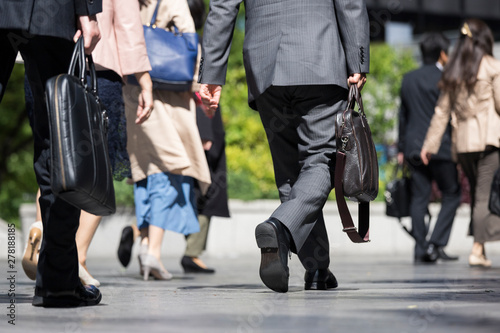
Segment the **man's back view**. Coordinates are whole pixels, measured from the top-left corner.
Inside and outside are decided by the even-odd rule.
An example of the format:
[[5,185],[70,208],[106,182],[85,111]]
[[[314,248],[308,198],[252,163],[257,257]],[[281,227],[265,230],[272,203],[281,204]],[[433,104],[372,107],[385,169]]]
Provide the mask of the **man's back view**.
[[[420,153],[440,92],[438,86],[441,76],[442,69],[447,60],[447,51],[450,43],[442,34],[432,33],[423,37],[421,48],[424,65],[418,69],[409,73],[404,76],[401,89],[401,105],[399,119],[398,163],[402,164],[404,157],[411,169],[412,180],[411,185],[412,198],[410,205],[410,213],[412,220],[412,234],[416,242],[415,246],[414,259],[416,263],[425,262],[434,262],[439,258],[445,260],[452,260],[458,258],[446,255],[443,248],[447,245],[456,211],[460,203],[460,188],[458,182],[457,166],[451,159],[451,129],[449,125],[443,138],[439,152],[431,158],[433,162],[426,166],[421,162]],[[425,218],[430,197],[433,179],[437,182],[439,188],[442,193],[442,206],[435,227],[429,240],[427,240],[427,232],[425,224]]]
[[[369,25],[365,2],[361,0],[246,0],[245,4],[246,14],[243,54],[249,92],[249,105],[258,111],[266,132],[273,160],[276,182],[282,203],[268,219],[256,227],[256,240],[262,254],[260,276],[266,286],[275,291],[286,292],[288,288],[288,275],[287,254],[289,250],[297,253],[306,270],[305,289],[321,289],[334,288],[338,285],[335,278],[329,270],[329,246],[322,211],[323,206],[332,188],[336,148],[334,124],[335,114],[346,107],[347,83],[363,85],[369,65]],[[200,67],[199,82],[204,83],[199,92],[211,112],[215,111],[219,101],[221,87],[224,83],[232,34],[241,0],[211,0],[210,10],[204,30],[202,59]]]

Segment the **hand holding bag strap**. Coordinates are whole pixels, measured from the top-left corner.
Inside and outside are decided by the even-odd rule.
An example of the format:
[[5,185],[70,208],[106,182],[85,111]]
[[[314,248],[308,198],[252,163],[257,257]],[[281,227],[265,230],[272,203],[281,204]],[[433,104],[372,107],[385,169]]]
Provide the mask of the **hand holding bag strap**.
[[343,177],[345,165],[345,154],[339,151],[336,154],[336,158],[335,177],[334,182],[337,205],[343,227],[343,231],[346,232],[351,241],[355,243],[360,243],[369,242],[369,202],[360,202],[359,205],[358,221],[359,229],[359,233],[355,226],[345,200],[343,189]]

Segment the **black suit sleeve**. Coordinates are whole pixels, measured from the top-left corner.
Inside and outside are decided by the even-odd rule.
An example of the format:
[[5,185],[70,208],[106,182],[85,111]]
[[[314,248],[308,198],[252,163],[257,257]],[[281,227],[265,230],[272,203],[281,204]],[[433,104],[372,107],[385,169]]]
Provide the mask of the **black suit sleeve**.
[[96,14],[102,11],[102,0],[74,0],[75,7],[75,11],[76,15],[81,16],[91,16]]
[[404,153],[405,142],[406,138],[406,128],[408,110],[406,106],[406,101],[404,95],[404,79],[403,79],[400,96],[401,102],[399,103],[401,103],[399,111],[399,117],[398,140],[398,152],[402,152]]

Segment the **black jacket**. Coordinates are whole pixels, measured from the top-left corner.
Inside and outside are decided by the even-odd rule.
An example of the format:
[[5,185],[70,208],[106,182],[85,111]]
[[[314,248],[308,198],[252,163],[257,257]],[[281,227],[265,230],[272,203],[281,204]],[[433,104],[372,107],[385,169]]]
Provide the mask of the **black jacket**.
[[[425,65],[414,71],[407,73],[403,78],[401,89],[401,105],[399,115],[399,134],[398,151],[403,152],[406,159],[416,160],[420,160],[420,153],[427,131],[429,127],[440,92],[438,88],[438,83],[441,77],[442,73],[434,63],[430,65]],[[451,160],[451,126],[449,124],[443,136],[441,146],[437,154],[431,157],[436,160]]]
[[12,42],[17,43],[22,43],[24,39],[28,38],[33,35],[59,37],[71,40],[76,32],[77,22],[77,16],[95,15],[102,10],[102,0],[18,0],[12,1],[0,0],[0,29],[18,29],[27,32],[20,35],[16,35]]

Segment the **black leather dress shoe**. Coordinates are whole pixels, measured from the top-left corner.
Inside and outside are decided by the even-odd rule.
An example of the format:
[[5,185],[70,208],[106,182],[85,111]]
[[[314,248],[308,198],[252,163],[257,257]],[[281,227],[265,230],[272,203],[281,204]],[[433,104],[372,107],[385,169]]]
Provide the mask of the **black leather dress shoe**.
[[430,260],[429,256],[425,255],[423,256],[415,256],[414,259],[414,264],[434,264],[438,261],[434,260],[435,261]]
[[187,256],[183,256],[181,260],[181,265],[183,268],[185,273],[215,273],[215,270],[211,268],[204,268],[200,266],[194,262],[192,257]]
[[134,243],[133,232],[133,228],[130,226],[128,226],[123,229],[117,253],[120,263],[125,267],[127,267],[131,260],[132,248]]
[[454,261],[459,259],[459,257],[457,256],[450,256],[444,252],[444,247],[438,247],[437,249],[438,257],[439,259],[447,261]]
[[435,262],[438,258],[438,248],[434,244],[430,244],[427,249],[426,252],[426,256],[428,261],[431,262]]
[[258,225],[255,230],[255,234],[258,247],[261,249],[261,263],[259,272],[261,279],[266,286],[272,290],[278,292],[288,292],[289,271],[288,266],[288,254],[290,247],[291,237],[285,227],[277,219],[271,218],[270,219]]
[[438,258],[438,254],[437,247],[433,244],[428,245],[425,255],[417,256],[417,254],[414,258],[414,263],[417,264],[429,264],[436,263],[436,262]]
[[50,307],[69,307],[90,306],[99,304],[102,298],[102,296],[98,288],[92,285],[84,286],[80,283],[76,289],[71,291],[66,291],[52,292],[41,289],[37,287],[35,289],[35,295],[32,304],[33,306]]
[[305,284],[305,290],[322,290],[333,289],[338,287],[338,283],[335,277],[332,272],[328,269],[320,269],[313,271],[306,271],[304,276]]

